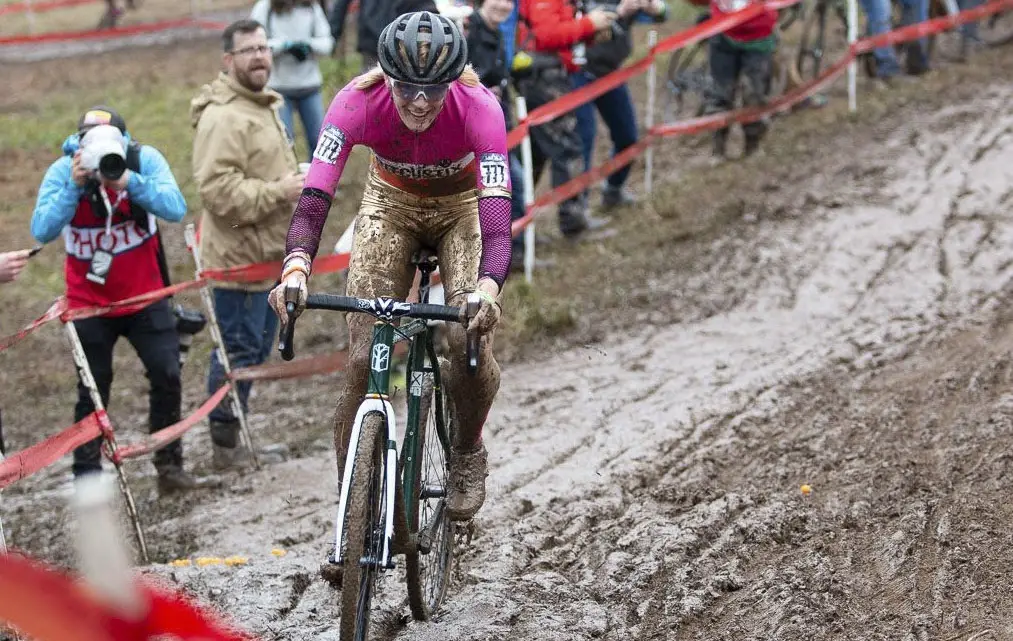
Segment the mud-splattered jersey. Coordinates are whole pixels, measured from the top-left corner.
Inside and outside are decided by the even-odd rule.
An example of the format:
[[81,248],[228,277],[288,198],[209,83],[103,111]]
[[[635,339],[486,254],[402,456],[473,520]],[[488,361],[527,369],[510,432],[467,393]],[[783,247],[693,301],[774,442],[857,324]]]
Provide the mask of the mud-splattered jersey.
[[324,222],[316,219],[321,213],[326,217],[328,207],[321,212],[307,200],[307,192],[322,192],[329,198],[333,196],[351,150],[356,145],[368,146],[373,153],[374,169],[384,181],[404,191],[424,197],[446,196],[477,189],[483,247],[481,276],[489,276],[502,283],[509,269],[510,251],[510,209],[511,183],[503,112],[496,97],[484,86],[467,86],[458,80],[450,86],[443,108],[425,132],[413,132],[402,123],[386,82],[379,82],[365,89],[356,88],[354,80],[337,94],[328,109],[305,184],[305,190],[290,226],[288,251],[299,249],[315,254]]

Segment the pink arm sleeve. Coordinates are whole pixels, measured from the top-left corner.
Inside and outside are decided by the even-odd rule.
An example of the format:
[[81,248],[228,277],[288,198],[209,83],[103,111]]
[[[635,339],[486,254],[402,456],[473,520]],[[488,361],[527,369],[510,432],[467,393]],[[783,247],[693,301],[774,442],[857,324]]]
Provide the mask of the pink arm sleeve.
[[506,130],[502,109],[491,93],[482,92],[469,111],[466,132],[475,154],[479,203],[478,207],[482,241],[482,256],[478,278],[490,277],[502,287],[508,273],[511,259],[511,237],[510,202],[512,186],[506,140]]
[[366,113],[366,98],[364,93],[347,85],[333,100],[325,117],[300,199],[291,221],[286,243],[286,253],[298,250],[306,251],[311,257],[315,257],[323,229],[338,182],[352,147],[360,142]]

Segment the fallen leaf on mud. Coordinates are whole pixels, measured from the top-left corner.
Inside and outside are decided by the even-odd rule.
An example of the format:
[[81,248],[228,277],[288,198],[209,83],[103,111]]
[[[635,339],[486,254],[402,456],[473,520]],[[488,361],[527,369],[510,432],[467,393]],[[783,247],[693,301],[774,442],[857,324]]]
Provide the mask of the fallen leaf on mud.
[[173,567],[188,567],[191,565],[191,561],[188,559],[178,559],[170,562],[169,565]]
[[210,565],[216,565],[221,564],[223,560],[218,557],[201,557],[196,559],[196,564],[200,567],[204,567]]
[[229,566],[244,565],[248,562],[248,558],[240,556],[233,556],[225,559],[224,563]]
[[284,550],[279,548],[274,548],[271,550],[271,554],[277,557],[281,557],[287,554],[288,553]]
[[807,484],[803,484],[800,488],[801,493],[805,495],[809,495],[810,494],[812,490],[811,486]]

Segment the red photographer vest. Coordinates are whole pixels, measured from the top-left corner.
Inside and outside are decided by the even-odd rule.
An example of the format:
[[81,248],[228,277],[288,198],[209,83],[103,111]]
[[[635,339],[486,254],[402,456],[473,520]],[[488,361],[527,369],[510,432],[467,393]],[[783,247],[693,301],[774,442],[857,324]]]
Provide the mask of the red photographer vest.
[[[70,309],[105,305],[161,288],[164,283],[160,260],[160,245],[155,218],[125,197],[116,207],[109,220],[95,212],[89,198],[82,197],[71,221],[64,231],[66,255],[65,267],[66,295]],[[113,255],[102,284],[89,279],[93,257],[99,249]],[[131,171],[139,171],[139,153],[135,150],[126,157]],[[118,316],[136,312],[136,309],[125,308],[111,311],[105,316]],[[105,190],[111,205],[116,203],[117,193]]]

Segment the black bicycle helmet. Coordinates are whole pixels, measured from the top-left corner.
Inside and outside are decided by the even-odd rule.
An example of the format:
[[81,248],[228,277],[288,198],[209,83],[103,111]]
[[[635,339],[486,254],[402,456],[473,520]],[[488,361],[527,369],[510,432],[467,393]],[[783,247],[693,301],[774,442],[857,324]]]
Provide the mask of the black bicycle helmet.
[[[455,22],[440,14],[427,11],[404,13],[386,26],[379,37],[378,48],[378,61],[384,73],[396,81],[417,84],[437,84],[453,82],[462,74],[468,59],[467,43]],[[423,58],[419,46],[428,42],[428,54]]]

